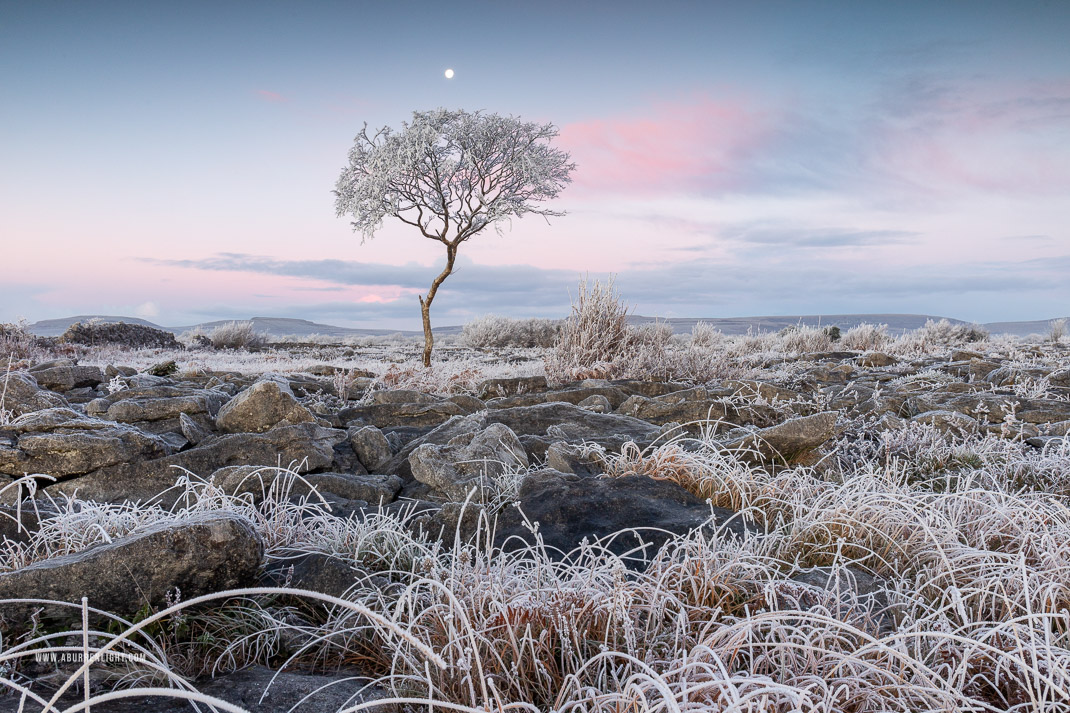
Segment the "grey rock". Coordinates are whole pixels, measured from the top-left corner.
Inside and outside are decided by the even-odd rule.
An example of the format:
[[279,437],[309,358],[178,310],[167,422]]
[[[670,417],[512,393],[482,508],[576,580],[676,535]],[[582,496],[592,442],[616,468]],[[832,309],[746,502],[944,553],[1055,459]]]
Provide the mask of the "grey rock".
[[435,403],[419,404],[404,403],[392,404],[376,404],[342,409],[338,416],[345,422],[350,423],[354,421],[375,426],[381,429],[392,427],[418,427],[437,426],[452,417],[463,413],[463,408],[449,401],[440,401]]
[[329,493],[347,500],[360,500],[371,504],[388,503],[394,500],[402,485],[401,479],[394,475],[361,475],[337,473],[315,473],[292,477],[285,470],[245,465],[223,467],[212,474],[211,479],[225,492],[232,495],[250,494],[254,502],[259,503],[270,492],[278,491],[287,498],[309,496],[313,488],[321,495]]
[[54,361],[32,367],[30,371],[40,386],[55,391],[62,392],[81,387],[95,387],[104,381],[104,375],[101,369],[95,366],[79,366],[68,360]]
[[[629,533],[620,534],[605,546],[619,555],[639,547],[641,538],[645,548],[631,554],[626,563],[637,568],[651,558],[672,534],[685,534],[701,525],[741,535],[746,529],[742,521],[729,510],[711,507],[703,500],[671,482],[635,475],[618,478],[577,476],[542,469],[531,474],[524,480],[519,493],[520,509],[532,522],[539,522],[538,532],[552,557],[559,560],[586,539],[604,538],[630,528],[639,528],[639,536]],[[521,511],[508,507],[499,516],[495,539],[497,544],[511,550],[532,542],[534,537],[525,524]]]
[[109,405],[103,417],[109,420],[125,423],[178,419],[180,415],[201,415],[209,419],[214,410],[212,400],[205,392],[187,395],[170,397],[135,399],[123,399],[117,400]]
[[[412,474],[409,457],[414,450],[424,444],[439,445],[444,445],[457,436],[475,433],[484,429],[486,425],[486,419],[483,413],[465,416],[455,416],[424,434],[411,440],[399,448],[394,448],[395,454],[382,469],[383,472],[396,474],[407,480],[412,479]],[[388,441],[395,433],[386,434]]]
[[919,414],[910,419],[912,422],[930,425],[943,433],[961,436],[975,434],[980,431],[980,426],[975,419],[965,414],[948,410],[935,410]]
[[428,404],[437,403],[443,400],[441,397],[413,390],[406,390],[400,389],[394,390],[386,389],[372,392],[369,400],[372,405],[399,404]]
[[261,586],[281,586],[317,592],[341,598],[345,596],[354,586],[362,573],[353,567],[353,563],[339,556],[316,552],[303,555],[292,561],[282,561],[274,563],[265,573]]
[[297,402],[287,382],[280,378],[265,378],[240,392],[221,408],[216,418],[216,424],[220,431],[231,433],[257,433],[266,431],[280,424],[290,425],[315,421],[315,416],[306,408]]
[[[92,607],[129,617],[145,606],[163,609],[166,595],[177,588],[185,601],[207,593],[250,585],[254,580],[264,553],[262,540],[248,521],[233,514],[215,514],[193,517],[179,522],[158,524],[141,531],[83,551],[38,562],[12,572],[0,573],[0,599],[35,598],[77,603],[86,595]],[[48,614],[59,619],[80,618],[81,612],[76,609],[51,607]],[[7,615],[14,605],[4,605],[1,609]]]
[[481,382],[476,389],[476,396],[484,400],[492,398],[542,391],[547,390],[547,383],[544,376],[490,379]]
[[1026,443],[1035,448],[1045,451],[1052,451],[1065,449],[1070,442],[1070,438],[1063,436],[1038,436],[1026,438]]
[[[820,604],[834,616],[849,619],[869,620],[880,634],[887,634],[894,630],[898,608],[890,605],[886,582],[857,567],[846,566],[842,567],[816,567],[793,574],[791,580],[831,595],[817,599],[802,597],[785,607],[806,610]],[[783,606],[786,602],[778,602]]]
[[606,385],[586,386],[542,392],[521,394],[510,396],[489,399],[486,403],[487,407],[495,409],[521,407],[547,403],[558,402],[577,404],[593,396],[603,396],[611,405],[610,410],[615,409],[627,399],[628,395],[620,389]]
[[892,366],[898,363],[898,359],[891,355],[877,351],[872,351],[864,353],[857,358],[857,363],[863,367],[885,367]]
[[777,425],[731,439],[720,444],[725,448],[738,451],[743,459],[766,463],[787,464],[798,460],[803,456],[818,448],[834,436],[838,412],[824,412],[817,414],[793,419]]
[[3,400],[0,407],[11,412],[15,418],[35,411],[52,408],[65,407],[69,405],[67,401],[63,396],[41,388],[33,375],[25,372],[9,372],[0,378],[0,391],[3,395]]
[[198,445],[212,436],[212,433],[198,423],[187,413],[179,413],[179,425],[182,435],[186,438],[188,442],[194,445]]
[[597,414],[569,403],[554,402],[531,406],[487,410],[485,418],[486,424],[499,423],[506,425],[517,435],[546,436],[552,426],[567,427],[568,436],[553,440],[586,440],[617,450],[623,442],[632,441],[643,447],[649,445],[660,433],[659,427],[630,416],[615,414]]
[[575,444],[571,444],[565,441],[557,441],[550,444],[546,451],[545,460],[546,466],[561,473],[580,475],[597,475],[604,472],[604,455],[601,450],[588,448]]
[[459,406],[465,414],[475,413],[486,409],[487,405],[480,399],[466,394],[451,395],[447,400]]
[[83,474],[114,465],[164,457],[171,453],[171,447],[158,436],[147,434],[134,427],[84,416],[70,409],[54,408],[23,415],[9,425],[14,434],[13,445],[0,445],[0,472],[18,477],[27,473],[48,475],[59,478]]
[[[426,484],[434,491],[453,501],[463,501],[471,488],[498,479],[506,472],[513,469],[527,469],[529,462],[526,454],[515,433],[502,424],[494,423],[481,432],[462,434],[452,439],[445,445],[424,444],[415,449],[409,457],[413,477],[419,482]],[[482,490],[477,490],[475,498],[477,502],[482,500]]]
[[613,408],[608,398],[600,394],[595,394],[584,399],[577,404],[581,408],[597,413],[607,413],[612,412]]
[[315,424],[305,423],[289,426],[282,426],[260,434],[237,434],[221,435],[190,449],[165,457],[152,460],[139,460],[97,470],[72,480],[48,486],[45,491],[52,495],[72,495],[76,489],[80,497],[105,502],[143,501],[156,500],[166,505],[174,504],[179,494],[171,489],[185,470],[203,477],[229,465],[275,466],[280,463],[284,466],[291,464],[301,472],[315,471],[330,466],[334,458],[334,446],[347,438],[344,431],[323,428]]
[[671,422],[686,424],[751,423],[761,426],[774,424],[778,417],[772,408],[762,405],[752,405],[736,406],[721,400],[709,399],[707,390],[700,387],[692,390],[677,392],[651,399],[640,396],[631,396],[616,410],[617,414],[629,416],[654,424],[661,425]]
[[349,430],[349,442],[359,461],[369,473],[380,473],[391,460],[393,453],[389,442],[380,429],[373,426],[356,427]]

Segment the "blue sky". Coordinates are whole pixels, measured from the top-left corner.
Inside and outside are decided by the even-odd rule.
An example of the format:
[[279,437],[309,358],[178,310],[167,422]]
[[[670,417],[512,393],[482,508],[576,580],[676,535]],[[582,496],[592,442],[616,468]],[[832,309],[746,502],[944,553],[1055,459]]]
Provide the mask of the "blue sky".
[[619,291],[642,315],[683,316],[914,311],[980,321],[1046,318],[1070,313],[1070,5],[1062,2],[446,3],[216,3],[0,2],[0,234],[7,268],[0,286],[0,321],[93,313],[142,316],[167,325],[258,316],[290,316],[352,326],[417,327],[418,299],[444,260],[441,247],[395,224],[364,245],[334,213],[331,190],[360,126],[398,125],[415,111],[437,107],[479,109],[555,123],[579,168],[555,207],[569,212],[548,225],[536,216],[514,222],[503,238],[490,231],[463,246],[459,271],[446,281],[432,311],[436,324],[459,323],[488,312],[517,316],[563,316],[579,276],[616,274]]

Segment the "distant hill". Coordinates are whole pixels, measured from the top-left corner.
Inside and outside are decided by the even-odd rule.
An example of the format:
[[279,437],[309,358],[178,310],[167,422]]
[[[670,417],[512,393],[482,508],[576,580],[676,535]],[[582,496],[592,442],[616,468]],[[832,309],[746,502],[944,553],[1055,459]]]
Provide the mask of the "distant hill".
[[[672,318],[656,320],[669,324],[675,333],[689,333],[696,322],[706,322],[728,335],[740,335],[753,331],[770,332],[797,325],[818,327],[825,326],[837,326],[844,331],[861,323],[886,324],[890,333],[897,335],[923,326],[927,320],[941,320],[940,316],[907,314],[836,314],[832,315],[797,315],[720,318]],[[408,330],[347,328],[290,318],[255,317],[250,319],[256,331],[272,337],[307,337],[319,335],[343,338],[349,336],[385,336],[399,333],[406,336],[421,336],[422,331]],[[30,331],[41,336],[59,336],[73,323],[94,319],[105,322],[122,322],[139,324],[172,332],[177,335],[191,330],[208,331],[234,320],[223,320],[182,327],[164,327],[140,318],[91,315],[44,320],[29,325]],[[991,333],[1024,336],[1048,333],[1051,319],[1013,322],[994,322],[981,325]],[[457,325],[434,327],[436,335],[444,336],[459,333],[463,327]],[[633,324],[653,323],[655,318],[633,314],[628,320]],[[948,318],[953,324],[966,324],[963,320]]]
[[[805,326],[814,327],[837,326],[843,331],[863,323],[887,325],[889,333],[897,335],[919,328],[929,320],[939,321],[943,317],[928,315],[900,314],[834,314],[832,315],[803,315],[761,316],[722,318],[673,318],[656,320],[671,325],[674,333],[689,333],[694,325],[700,321],[710,324],[726,335],[742,335],[750,332],[775,332],[790,326]],[[628,319],[634,324],[652,323],[656,318],[634,315]],[[964,324],[962,320],[947,318],[954,324]]]
[[61,335],[73,324],[80,322],[92,320],[108,323],[116,323],[121,322],[138,324],[166,331],[174,331],[170,329],[140,318],[93,315],[81,315],[70,317],[38,321],[27,326],[30,331],[39,336],[52,337]]

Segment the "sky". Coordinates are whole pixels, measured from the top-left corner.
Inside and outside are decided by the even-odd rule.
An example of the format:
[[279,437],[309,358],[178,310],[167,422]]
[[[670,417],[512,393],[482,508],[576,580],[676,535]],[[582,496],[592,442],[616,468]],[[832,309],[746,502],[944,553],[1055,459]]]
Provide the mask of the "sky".
[[431,309],[434,324],[459,324],[488,313],[517,317],[564,317],[581,278],[610,279],[637,315],[677,317],[917,312],[975,321],[1047,319],[1070,311],[1070,2],[1051,1],[607,2],[156,2],[0,1],[0,323],[88,314],[138,316],[169,327],[257,316],[291,317],[350,327],[419,329],[419,299],[445,262],[444,246],[393,220],[365,243],[335,211],[332,190],[361,126],[398,128],[416,111],[441,107],[504,114],[558,126],[556,144],[577,163],[572,182],[552,205],[563,217],[528,216],[463,244],[456,272],[445,281]]

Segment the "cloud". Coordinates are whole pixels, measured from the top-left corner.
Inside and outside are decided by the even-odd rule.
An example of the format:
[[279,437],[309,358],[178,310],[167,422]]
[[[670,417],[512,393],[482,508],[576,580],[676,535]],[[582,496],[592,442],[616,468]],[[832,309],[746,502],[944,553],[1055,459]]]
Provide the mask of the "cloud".
[[561,129],[560,142],[571,154],[578,166],[573,179],[581,191],[648,194],[669,191],[732,187],[740,155],[761,140],[763,117],[756,111],[735,100],[716,100],[708,95],[689,101],[663,101],[655,103],[648,111],[615,117],[593,119],[566,124]]
[[135,309],[135,316],[147,319],[158,317],[160,313],[159,306],[154,302],[148,301],[138,305]]
[[284,103],[289,101],[289,99],[281,94],[273,91],[263,89],[259,89],[254,92],[263,100],[274,103]]
[[[1070,300],[1070,287],[1063,276],[1070,271],[1070,255],[1022,261],[977,261],[946,265],[892,265],[859,259],[833,264],[816,254],[813,258],[756,264],[750,260],[732,261],[701,259],[648,265],[619,272],[616,283],[622,297],[640,313],[665,316],[742,316],[758,314],[822,314],[860,312],[905,312],[938,314],[982,321],[1037,317],[1039,305]],[[461,259],[456,273],[447,279],[431,311],[435,325],[458,324],[487,313],[518,317],[563,317],[569,312],[569,298],[582,274],[578,271],[516,266],[485,266]],[[227,255],[203,260],[151,261],[201,270],[226,270],[297,277],[345,285],[382,283],[387,279],[397,279],[399,285],[425,288],[439,267],[396,266],[328,260],[278,260],[248,255]],[[322,303],[271,307],[271,315],[411,329],[419,328],[419,309],[413,293],[381,302],[335,300]],[[237,319],[264,312],[264,306],[256,304],[201,308],[206,319]],[[842,231],[831,239],[854,245],[878,239],[909,240],[911,234],[901,230],[886,238],[880,231]],[[812,236],[803,234],[780,236],[797,244],[823,240],[819,231]],[[1001,311],[980,312],[986,295]],[[591,274],[593,280],[607,277],[602,274]]]
[[[441,270],[440,266],[425,267],[413,264],[403,266],[330,259],[320,260],[281,260],[264,256],[230,253],[224,253],[210,258],[194,260],[164,260],[152,258],[138,258],[142,262],[153,265],[207,271],[228,271],[283,276],[311,280],[329,284],[312,288],[326,290],[339,286],[394,286],[413,292],[425,292],[434,276]],[[546,270],[526,265],[489,266],[476,264],[464,256],[459,256],[453,273],[442,286],[435,307],[455,298],[440,295],[461,295],[466,309],[486,312],[502,302],[528,305],[536,310],[551,305],[558,305],[576,283],[579,272],[568,270]],[[368,303],[367,309],[376,310],[375,304],[393,304],[397,299],[384,302]]]
[[921,237],[922,233],[900,230],[869,230],[834,228],[797,228],[773,224],[757,223],[723,229],[719,232],[723,237],[733,239],[748,244],[768,246],[772,245],[808,248],[882,246],[912,242]]

